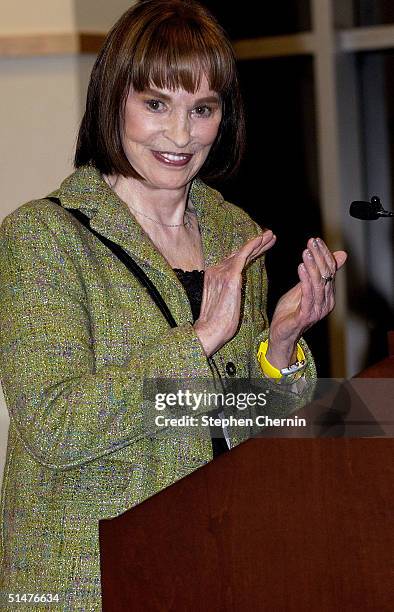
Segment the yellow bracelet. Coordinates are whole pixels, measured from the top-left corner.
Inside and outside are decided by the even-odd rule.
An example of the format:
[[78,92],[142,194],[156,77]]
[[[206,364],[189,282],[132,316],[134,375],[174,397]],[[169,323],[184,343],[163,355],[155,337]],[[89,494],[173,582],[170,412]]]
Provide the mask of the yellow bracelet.
[[[260,343],[257,355],[258,360],[265,375],[270,378],[279,380],[279,379],[283,378],[281,371],[275,367],[267,360],[266,355],[268,348],[268,340]],[[305,355],[303,350],[299,343],[297,346],[297,362],[305,361]],[[300,375],[303,374],[301,370]]]

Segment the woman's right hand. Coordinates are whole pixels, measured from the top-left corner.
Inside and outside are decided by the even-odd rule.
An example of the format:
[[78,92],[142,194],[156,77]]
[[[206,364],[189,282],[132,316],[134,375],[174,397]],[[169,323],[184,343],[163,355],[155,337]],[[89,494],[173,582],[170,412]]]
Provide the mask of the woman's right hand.
[[206,269],[204,273],[204,281],[202,301],[199,318],[194,324],[194,328],[207,356],[212,355],[235,335],[239,324],[241,300],[242,272],[245,266],[275,245],[276,237],[271,230],[266,230],[263,234],[246,242],[239,250],[227,257],[219,263]]

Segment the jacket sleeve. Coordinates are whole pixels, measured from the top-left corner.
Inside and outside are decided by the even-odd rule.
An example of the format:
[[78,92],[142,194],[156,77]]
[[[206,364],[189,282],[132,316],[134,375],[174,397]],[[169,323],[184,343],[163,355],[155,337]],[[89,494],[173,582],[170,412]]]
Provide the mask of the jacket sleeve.
[[28,452],[41,464],[54,469],[73,468],[129,445],[143,436],[155,434],[155,429],[147,419],[143,385],[145,379],[167,378],[212,377],[211,371],[201,344],[190,323],[164,332],[157,341],[123,365],[110,365],[96,369],[89,314],[83,280],[72,259],[61,246],[57,237],[38,213],[30,208],[16,211],[7,217],[0,228],[0,377],[11,420]]

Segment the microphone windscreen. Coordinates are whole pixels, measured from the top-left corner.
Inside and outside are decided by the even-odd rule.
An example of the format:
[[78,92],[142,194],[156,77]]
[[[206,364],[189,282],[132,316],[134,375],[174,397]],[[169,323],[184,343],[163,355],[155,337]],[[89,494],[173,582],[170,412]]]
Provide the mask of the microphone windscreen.
[[349,212],[352,217],[363,220],[376,220],[380,217],[376,212],[376,207],[372,204],[368,202],[360,201],[355,201],[351,203]]

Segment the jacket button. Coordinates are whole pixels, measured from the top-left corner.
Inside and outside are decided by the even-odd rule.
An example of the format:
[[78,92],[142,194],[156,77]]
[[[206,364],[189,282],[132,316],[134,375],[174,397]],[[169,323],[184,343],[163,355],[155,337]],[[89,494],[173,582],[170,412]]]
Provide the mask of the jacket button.
[[229,376],[234,376],[236,372],[236,368],[233,362],[230,361],[229,363],[228,361],[225,367],[226,371]]

